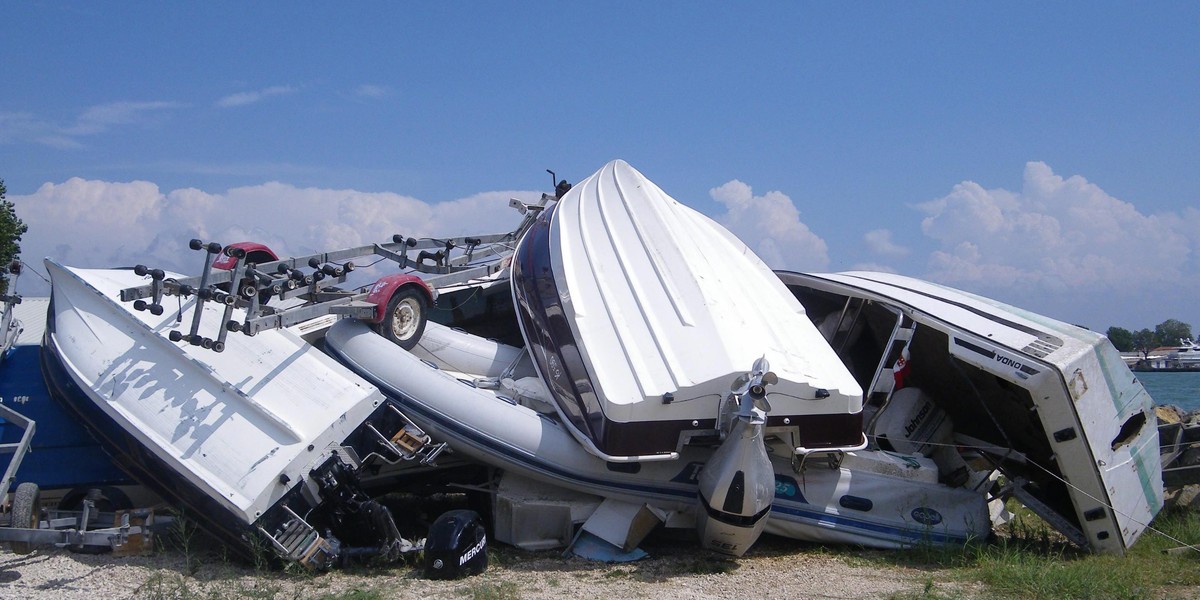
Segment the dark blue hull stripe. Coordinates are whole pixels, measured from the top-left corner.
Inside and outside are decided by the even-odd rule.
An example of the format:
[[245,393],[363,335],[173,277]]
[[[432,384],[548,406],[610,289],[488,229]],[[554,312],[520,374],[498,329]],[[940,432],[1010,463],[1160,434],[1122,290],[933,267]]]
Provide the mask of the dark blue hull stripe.
[[772,504],[772,513],[780,513],[798,517],[792,521],[804,521],[813,526],[823,528],[827,525],[838,526],[883,534],[871,536],[876,539],[890,539],[894,541],[928,542],[963,545],[972,539],[966,536],[954,535],[937,532],[937,525],[926,528],[899,528],[874,522],[860,520],[813,510],[778,504]]

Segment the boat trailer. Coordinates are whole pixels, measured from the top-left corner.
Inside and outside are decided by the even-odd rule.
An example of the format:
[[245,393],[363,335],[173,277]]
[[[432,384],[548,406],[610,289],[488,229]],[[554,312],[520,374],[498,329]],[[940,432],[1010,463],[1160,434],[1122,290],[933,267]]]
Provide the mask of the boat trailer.
[[[155,522],[154,509],[142,509],[109,513],[101,513],[95,504],[101,494],[95,489],[82,501],[82,510],[75,511],[55,510],[42,510],[39,489],[37,483],[25,482],[17,486],[4,514],[0,516],[0,542],[8,542],[15,554],[29,554],[36,546],[51,545],[77,552],[92,553],[111,551],[124,555],[140,553],[153,548],[150,528]],[[7,500],[9,491],[24,457],[29,451],[37,423],[7,406],[0,398],[0,418],[21,428],[23,432],[20,442],[0,444],[0,454],[13,454],[0,483],[0,500]],[[114,523],[111,527],[96,528],[98,523]]]
[[[563,182],[557,195],[544,194],[536,204],[527,204],[512,198],[508,205],[525,215],[517,228],[507,233],[447,238],[418,238],[394,235],[391,241],[316,254],[258,262],[250,261],[246,247],[258,245],[245,243],[226,245],[192,239],[189,248],[204,252],[204,265],[199,277],[171,278],[162,270],[137,264],[134,273],[151,278],[149,284],[120,290],[120,301],[134,303],[134,308],[160,315],[165,311],[163,300],[169,296],[197,298],[189,332],[171,331],[169,339],[222,353],[228,334],[238,332],[250,336],[267,330],[284,328],[330,314],[379,322],[390,300],[404,287],[422,286],[430,300],[436,300],[438,290],[487,278],[503,270],[517,243],[549,201],[556,199],[570,187]],[[337,288],[359,265],[356,259],[392,260],[404,274],[387,276],[354,292]],[[224,304],[223,318],[215,337],[200,335],[200,320],[205,302]],[[282,308],[269,307],[266,302],[300,299],[303,303]],[[377,290],[386,285],[399,286],[390,296],[380,298]],[[245,308],[244,320],[232,320],[234,308]]]

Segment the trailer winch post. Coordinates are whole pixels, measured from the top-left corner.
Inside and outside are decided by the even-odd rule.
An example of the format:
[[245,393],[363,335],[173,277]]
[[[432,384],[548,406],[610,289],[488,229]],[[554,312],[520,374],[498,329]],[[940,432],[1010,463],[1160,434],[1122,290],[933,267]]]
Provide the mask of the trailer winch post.
[[231,320],[232,312],[236,301],[239,285],[246,267],[246,251],[242,248],[233,248],[227,247],[224,251],[226,255],[236,259],[229,288],[229,294],[223,314],[217,340],[213,345],[213,350],[217,352],[223,352],[227,335],[229,331],[228,324]]
[[193,319],[187,341],[193,345],[202,345],[202,340],[198,339],[198,335],[203,306],[212,291],[208,289],[208,283],[213,262],[216,256],[222,249],[221,245],[215,242],[205,245],[200,239],[192,239],[188,245],[194,250],[205,250],[204,266],[196,295],[196,302]]

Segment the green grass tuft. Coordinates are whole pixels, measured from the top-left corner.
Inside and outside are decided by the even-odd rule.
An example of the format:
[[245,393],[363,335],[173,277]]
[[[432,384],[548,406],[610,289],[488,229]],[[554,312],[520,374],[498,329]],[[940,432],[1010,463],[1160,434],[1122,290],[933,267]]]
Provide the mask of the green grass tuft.
[[517,600],[521,597],[517,584],[510,582],[501,582],[497,583],[485,582],[481,582],[471,584],[462,590],[461,595],[467,596],[473,600]]
[[321,596],[321,600],[381,600],[386,597],[378,590],[370,589],[365,590],[358,587],[335,594],[328,594]]
[[999,596],[1036,599],[1078,598],[1127,599],[1157,596],[1167,587],[1200,585],[1200,575],[1194,567],[1200,552],[1193,551],[1182,555],[1166,555],[1163,550],[1180,545],[1162,534],[1190,544],[1200,543],[1200,515],[1193,513],[1163,513],[1153,526],[1158,532],[1148,529],[1125,557],[1085,554],[1062,543],[1048,526],[1027,517],[1013,529],[1009,537],[981,550],[965,573],[986,585],[989,591]]
[[992,543],[952,547],[920,544],[903,552],[874,552],[860,555],[866,563],[899,565],[933,572],[922,591],[895,595],[897,599],[954,597],[935,587],[938,582],[982,583],[985,597],[1031,599],[1124,599],[1171,596],[1183,590],[1190,594],[1200,583],[1200,569],[1196,568],[1200,549],[1179,548],[1187,544],[1200,546],[1200,514],[1192,512],[1164,512],[1124,557],[1088,554],[1068,544],[1060,534],[1027,510],[1019,509],[1015,520],[1000,532]]

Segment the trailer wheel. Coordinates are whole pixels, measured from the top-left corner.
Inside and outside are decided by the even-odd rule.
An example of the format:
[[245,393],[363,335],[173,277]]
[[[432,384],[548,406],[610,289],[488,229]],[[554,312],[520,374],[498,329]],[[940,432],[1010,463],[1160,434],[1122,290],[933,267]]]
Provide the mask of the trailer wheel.
[[388,303],[384,317],[378,327],[379,333],[406,350],[410,350],[415,347],[425,329],[427,318],[427,303],[421,291],[414,287],[402,287],[395,292]]
[[[40,491],[36,483],[28,482],[19,485],[14,494],[11,516],[11,527],[36,529],[39,524],[41,511],[40,498]],[[31,553],[34,549],[34,545],[29,542],[11,541],[10,546],[13,553],[22,555]]]

